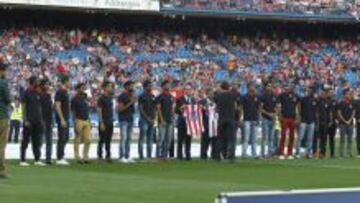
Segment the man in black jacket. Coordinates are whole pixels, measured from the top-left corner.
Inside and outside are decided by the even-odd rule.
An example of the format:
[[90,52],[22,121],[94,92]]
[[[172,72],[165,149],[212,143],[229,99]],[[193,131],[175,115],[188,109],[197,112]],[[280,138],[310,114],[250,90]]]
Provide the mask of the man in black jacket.
[[49,165],[51,164],[52,156],[52,121],[53,103],[51,98],[50,87],[50,83],[48,79],[44,79],[40,81],[41,92],[40,96],[41,100],[41,104],[43,116],[44,128],[44,135],[46,147],[46,159],[45,163]]
[[178,159],[181,160],[183,159],[183,144],[185,144],[185,152],[186,160],[191,160],[191,135],[187,135],[187,128],[185,119],[183,115],[183,110],[186,105],[194,104],[193,103],[192,92],[192,88],[190,85],[186,85],[185,88],[185,94],[178,99],[176,105],[176,112],[178,115],[178,121],[177,125],[178,129],[178,138],[177,142],[178,146],[177,151]]
[[45,165],[40,161],[41,153],[41,147],[43,128],[43,116],[42,112],[40,94],[39,81],[36,76],[31,76],[29,79],[29,87],[25,92],[22,99],[23,105],[24,122],[23,139],[21,143],[21,148],[20,159],[21,159],[20,166],[30,166],[26,161],[26,152],[28,145],[31,139],[33,152],[34,153],[35,165],[40,166]]

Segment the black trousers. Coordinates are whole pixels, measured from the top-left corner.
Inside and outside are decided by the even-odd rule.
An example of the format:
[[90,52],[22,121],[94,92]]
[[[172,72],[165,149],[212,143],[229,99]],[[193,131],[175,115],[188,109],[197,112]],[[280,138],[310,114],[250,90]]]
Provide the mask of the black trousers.
[[10,123],[10,128],[8,138],[8,142],[12,142],[13,135],[14,133],[14,142],[17,143],[18,143],[19,138],[20,128],[21,122],[18,120],[11,120]]
[[235,142],[236,138],[234,133],[235,127],[234,128],[235,122],[233,121],[229,121],[225,122],[219,122],[218,127],[218,135],[216,143],[216,153],[215,158],[220,161],[222,155],[224,159],[234,160],[235,158]]
[[208,128],[205,128],[204,134],[203,132],[202,134],[201,141],[200,154],[200,158],[205,160],[208,159],[208,153],[210,146],[211,148],[211,158],[214,159],[215,159],[216,155],[215,157],[216,139],[216,137],[211,137],[210,139],[209,135]]
[[[335,156],[335,139],[337,127],[337,125],[335,124],[332,125],[328,127],[327,137],[330,150],[330,156],[333,157]],[[326,146],[327,141],[324,141],[324,143],[325,143],[323,152],[320,153],[323,153],[325,155],[327,150],[327,146]]]
[[52,156],[53,142],[52,125],[51,123],[46,123],[45,125],[44,134],[46,149],[46,161],[48,161],[48,162],[52,160]]
[[57,159],[59,160],[64,159],[65,153],[65,148],[67,143],[69,139],[69,123],[67,123],[67,127],[61,127],[61,125],[62,124],[58,123],[58,134],[57,151]]
[[191,143],[192,137],[189,135],[187,135],[187,131],[186,124],[182,123],[181,122],[178,126],[178,130],[177,149],[177,158],[181,160],[182,158],[183,160],[183,153],[185,149],[185,152],[186,160],[190,160],[191,158]]
[[28,145],[31,140],[33,154],[34,156],[35,161],[40,161],[41,154],[42,136],[43,131],[43,127],[41,122],[30,122],[30,126],[24,126],[23,133],[23,138],[21,143],[20,152],[20,157],[21,161],[26,161],[26,152]]
[[357,128],[356,126],[357,132],[356,136],[357,148],[357,152],[359,156],[360,154],[360,123],[357,123]]
[[111,157],[111,144],[113,133],[113,128],[114,130],[113,124],[105,124],[105,130],[103,131],[100,130],[100,126],[99,129],[99,139],[97,152],[98,158],[102,159],[103,157],[103,147],[105,144],[106,159],[110,159]]

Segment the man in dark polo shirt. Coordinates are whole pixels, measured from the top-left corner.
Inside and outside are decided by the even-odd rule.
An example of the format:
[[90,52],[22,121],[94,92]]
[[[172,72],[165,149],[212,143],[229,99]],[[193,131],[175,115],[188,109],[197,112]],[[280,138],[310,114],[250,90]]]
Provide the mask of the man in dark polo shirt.
[[320,149],[319,158],[324,158],[326,155],[326,150],[327,142],[329,135],[329,129],[332,124],[333,120],[333,102],[331,98],[330,92],[328,88],[324,88],[321,93],[317,108],[317,122],[319,130],[319,134],[318,138],[314,137],[313,150],[313,154],[315,154],[315,157],[318,152],[318,141],[320,138]]
[[130,158],[130,149],[131,139],[133,128],[133,116],[135,111],[135,107],[134,105],[137,100],[137,99],[134,94],[133,89],[133,83],[132,81],[128,81],[124,83],[124,90],[122,94],[117,98],[117,107],[118,117],[120,129],[120,138],[119,153],[119,157],[120,161],[124,163],[129,163],[134,161]]
[[309,159],[313,158],[312,157],[313,139],[315,128],[316,117],[317,103],[317,99],[316,99],[314,94],[310,88],[305,89],[305,95],[304,97],[300,99],[299,108],[300,115],[301,119],[299,134],[297,138],[296,147],[296,158],[300,159],[300,149],[302,140],[306,137],[306,157]]
[[23,105],[24,122],[23,137],[21,144],[20,156],[21,160],[20,165],[23,166],[30,166],[26,161],[26,151],[31,138],[35,162],[35,165],[40,166],[46,165],[40,161],[41,155],[41,148],[43,128],[43,116],[41,106],[40,91],[39,82],[36,76],[31,76],[29,79],[29,84],[28,88],[25,92],[22,99]]
[[357,131],[356,135],[357,149],[357,157],[360,158],[360,92],[357,92],[358,96],[358,98],[356,102],[356,127]]
[[192,135],[188,135],[187,132],[187,127],[185,118],[183,115],[183,108],[187,105],[193,104],[195,102],[193,98],[193,93],[192,89],[193,89],[190,85],[186,85],[185,88],[185,94],[178,99],[176,103],[176,107],[175,109],[178,116],[177,125],[178,131],[178,135],[177,142],[178,140],[177,149],[177,158],[180,160],[184,159],[183,158],[183,153],[184,151],[183,144],[185,144],[185,152],[186,160],[190,160],[191,158],[191,143]]
[[70,101],[68,92],[69,84],[69,78],[66,76],[61,76],[60,80],[60,84],[56,93],[55,94],[55,101],[56,119],[58,130],[57,153],[57,160],[56,164],[61,165],[69,165],[69,163],[64,159],[65,157],[65,148],[67,143],[69,139],[69,130],[70,108]]
[[41,92],[40,97],[41,95],[41,104],[43,116],[44,128],[44,134],[46,149],[46,159],[45,163],[49,165],[52,164],[52,152],[53,140],[52,133],[53,105],[50,89],[50,81],[46,78],[40,81]]
[[111,141],[112,139],[114,126],[113,125],[113,91],[114,87],[113,83],[106,81],[102,84],[103,93],[99,98],[97,102],[97,110],[99,122],[99,138],[97,154],[98,154],[98,159],[101,160],[103,159],[103,146],[105,145],[106,156],[105,157],[107,162],[111,162]]
[[247,152],[249,142],[250,140],[251,146],[251,157],[255,157],[257,156],[256,147],[256,128],[259,120],[260,100],[258,96],[256,94],[256,90],[254,85],[250,84],[248,86],[248,94],[241,98],[241,102],[243,115],[244,125],[244,137],[242,149],[242,157],[244,158],[248,157]]
[[173,127],[174,117],[174,99],[170,93],[170,82],[168,81],[164,81],[161,85],[162,89],[162,93],[156,98],[156,104],[159,126],[159,135],[158,139],[156,152],[157,156],[157,158],[162,159],[167,159],[169,154],[170,144],[173,134],[172,136],[174,125]]
[[237,106],[237,99],[231,91],[230,93],[230,87],[229,83],[225,81],[221,83],[220,88],[215,95],[214,100],[217,106],[217,110],[219,115],[218,126],[218,135],[217,139],[215,159],[217,160],[221,160],[221,154],[224,159],[228,159],[231,161],[235,159],[235,144],[236,146],[235,140],[236,140],[234,131],[235,129],[234,124],[235,126],[235,117]]
[[340,102],[338,110],[338,114],[340,133],[340,157],[344,159],[345,153],[345,143],[347,144],[346,148],[346,152],[349,157],[352,157],[352,150],[353,128],[354,126],[353,121],[356,113],[354,104],[352,98],[351,91],[349,90],[344,90],[344,97],[342,101]]
[[[77,91],[76,95],[72,98],[71,103],[71,108],[74,120],[75,139],[74,142],[74,157],[77,162],[81,164],[83,163],[87,164],[91,162],[89,162],[89,151],[91,142],[90,140],[90,136],[91,124],[89,118],[89,112],[88,99],[85,90],[86,87],[84,83],[79,83],[76,87],[76,91]],[[81,141],[84,143],[83,156],[81,160],[79,150]]]
[[287,132],[289,132],[289,139],[287,151],[288,159],[294,159],[293,154],[294,138],[295,134],[297,110],[298,99],[295,94],[294,91],[294,86],[291,84],[287,86],[286,92],[282,93],[279,97],[279,101],[281,106],[280,114],[279,116],[281,124],[281,134],[279,150],[279,157],[281,160],[285,159],[284,153],[286,137],[287,137]]
[[[265,86],[265,90],[264,94],[261,99],[261,106],[260,110],[262,119],[262,134],[261,151],[261,155],[263,158],[270,157],[276,154],[276,146],[273,145],[275,144],[274,137],[274,130],[275,118],[277,111],[277,105],[278,101],[276,96],[273,93],[272,89],[272,85],[270,83]],[[264,151],[267,146],[267,152]]]
[[146,146],[147,158],[150,159],[152,158],[152,147],[153,143],[154,125],[155,120],[156,110],[155,98],[152,92],[152,82],[148,80],[146,80],[143,84],[144,92],[139,98],[139,103],[140,119],[139,124],[140,130],[140,134],[138,142],[138,148],[139,158],[142,159],[144,158],[143,147],[144,140],[146,137]]

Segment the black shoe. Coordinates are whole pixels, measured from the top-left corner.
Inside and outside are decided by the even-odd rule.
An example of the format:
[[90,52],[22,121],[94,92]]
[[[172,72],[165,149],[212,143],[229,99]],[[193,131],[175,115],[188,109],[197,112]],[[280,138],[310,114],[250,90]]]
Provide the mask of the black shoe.
[[88,160],[83,161],[84,164],[90,164],[92,163]]
[[112,159],[111,158],[107,158],[106,161],[108,163],[113,163]]
[[84,161],[80,160],[78,160],[77,163],[80,164],[84,164]]
[[45,163],[47,165],[52,165],[53,164],[51,160],[46,160]]
[[0,174],[0,179],[7,179],[9,177],[5,174]]

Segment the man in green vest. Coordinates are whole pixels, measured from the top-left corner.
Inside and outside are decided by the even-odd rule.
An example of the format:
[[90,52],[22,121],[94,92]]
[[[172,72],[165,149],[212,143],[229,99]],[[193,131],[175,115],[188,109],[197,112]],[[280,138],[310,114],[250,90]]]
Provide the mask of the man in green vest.
[[[22,114],[23,114],[22,110],[22,106],[18,98],[15,98],[15,100],[11,105],[11,109],[10,124],[10,128],[8,138],[8,143],[12,142],[13,141],[16,143],[18,143],[20,129],[22,118]],[[12,139],[13,137],[13,133],[14,135],[14,139]]]
[[5,171],[5,149],[7,140],[8,122],[8,109],[11,102],[10,97],[8,85],[8,83],[5,78],[5,75],[7,66],[5,64],[0,62],[0,178],[5,178],[7,177]]

